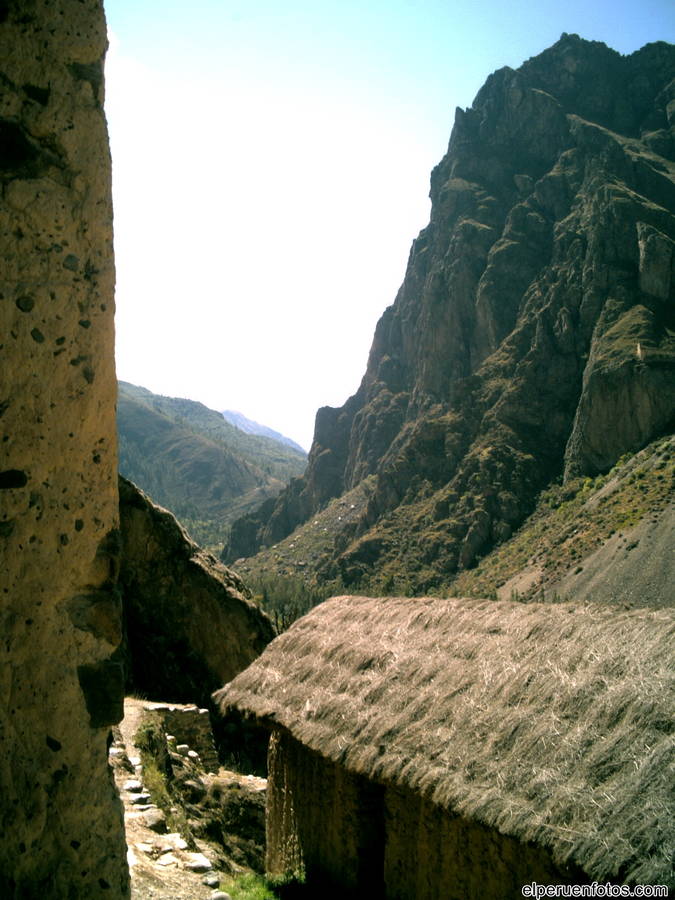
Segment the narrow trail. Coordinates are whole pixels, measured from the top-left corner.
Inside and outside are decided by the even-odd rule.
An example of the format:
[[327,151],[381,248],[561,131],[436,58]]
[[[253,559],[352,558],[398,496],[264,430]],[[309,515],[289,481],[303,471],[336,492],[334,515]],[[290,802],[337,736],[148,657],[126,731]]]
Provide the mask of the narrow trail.
[[176,833],[159,832],[148,826],[154,820],[161,820],[161,812],[151,802],[143,786],[139,752],[134,742],[134,737],[143,718],[145,701],[127,697],[125,701],[125,717],[114,733],[114,741],[109,752],[116,784],[123,802],[129,866],[131,877],[131,900],[225,900],[230,896],[218,890],[219,874],[213,867],[216,852],[208,843],[196,840],[198,852],[191,852],[182,836]]

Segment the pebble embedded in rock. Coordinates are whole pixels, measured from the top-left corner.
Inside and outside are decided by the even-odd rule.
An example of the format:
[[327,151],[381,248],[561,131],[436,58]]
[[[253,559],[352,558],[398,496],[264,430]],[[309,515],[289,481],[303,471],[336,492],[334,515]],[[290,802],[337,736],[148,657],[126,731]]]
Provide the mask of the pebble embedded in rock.
[[231,896],[224,892],[220,891],[216,891],[211,894],[210,900],[231,900]]
[[150,793],[139,793],[132,796],[131,803],[135,805],[140,804],[148,804],[150,801]]
[[176,752],[182,756],[187,756],[189,752],[189,745],[185,744],[178,744],[176,747]]
[[202,880],[203,884],[208,887],[217,888],[220,882],[219,876],[212,874],[207,874]]

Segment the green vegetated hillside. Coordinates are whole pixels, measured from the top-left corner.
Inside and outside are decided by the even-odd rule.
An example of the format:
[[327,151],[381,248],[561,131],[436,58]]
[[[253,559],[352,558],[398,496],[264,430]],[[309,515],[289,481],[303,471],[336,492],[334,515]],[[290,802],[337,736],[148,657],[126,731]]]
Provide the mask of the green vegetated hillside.
[[[583,495],[619,461],[675,429],[675,47],[660,41],[624,57],[600,43],[565,35],[552,47],[515,70],[505,67],[490,76],[469,110],[458,110],[447,154],[431,174],[431,221],[413,243],[401,291],[377,325],[366,371],[358,391],[339,409],[320,408],[306,472],[275,499],[234,522],[223,560],[245,559],[239,570],[262,571],[259,559],[292,569],[301,578],[364,592],[387,590],[421,593],[449,590],[530,593],[557,590],[552,568],[537,559],[545,522],[556,502],[561,518],[577,508],[582,521],[590,514]],[[501,548],[517,548],[513,538],[527,526],[536,529],[517,551],[532,571],[528,587],[506,563],[488,575],[483,563]],[[562,531],[564,547],[582,553],[579,537]],[[655,492],[660,491],[662,469],[654,469]]]
[[575,599],[638,605],[672,605],[675,598],[675,437],[654,441],[641,452],[621,459],[609,473],[591,478],[576,478],[563,485],[553,485],[541,494],[534,512],[511,539],[491,552],[472,569],[461,574],[452,584],[453,593],[464,596],[497,596],[504,599],[533,600]]
[[223,542],[230,522],[254,508],[267,498],[276,496],[292,477],[300,475],[306,466],[306,457],[302,452],[270,438],[247,434],[227,422],[220,413],[192,400],[159,396],[141,387],[119,381],[117,411],[120,472],[144,490],[156,502],[174,513],[198,542],[214,548]]

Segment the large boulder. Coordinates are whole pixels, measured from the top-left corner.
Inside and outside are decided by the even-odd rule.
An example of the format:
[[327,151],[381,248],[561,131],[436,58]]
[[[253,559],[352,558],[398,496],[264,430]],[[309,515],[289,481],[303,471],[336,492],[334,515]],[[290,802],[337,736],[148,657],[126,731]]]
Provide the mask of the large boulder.
[[119,482],[122,547],[120,582],[124,611],[130,689],[152,698],[209,705],[211,693],[219,686],[230,680],[255,659],[274,636],[271,622],[263,612],[245,596],[245,588],[239,577],[192,541],[171,513],[156,505],[135,485],[120,476]]
[[109,727],[123,715],[123,669],[118,650],[122,636],[121,609],[115,587],[119,551],[115,414],[111,170],[103,102],[103,59],[107,44],[103,5],[97,0],[11,0],[0,3],[0,344],[0,410],[3,438],[0,448],[0,560],[2,660],[0,670],[0,894],[4,900],[43,897],[65,900],[117,900],[129,895],[122,810],[107,763]]

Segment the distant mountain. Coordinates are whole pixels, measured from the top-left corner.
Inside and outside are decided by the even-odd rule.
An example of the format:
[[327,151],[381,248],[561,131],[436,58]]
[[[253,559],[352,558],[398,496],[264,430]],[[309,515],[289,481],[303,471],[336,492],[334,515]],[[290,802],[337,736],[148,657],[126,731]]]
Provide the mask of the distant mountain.
[[291,439],[276,431],[268,427],[248,418],[239,412],[230,410],[225,410],[221,413],[226,420],[245,433],[268,437],[284,444],[292,448],[305,455],[306,451],[298,444]]
[[[625,57],[601,44],[566,34],[552,47],[515,69],[504,67],[491,75],[468,110],[458,109],[447,153],[431,175],[431,219],[413,243],[401,291],[378,322],[364,378],[357,392],[340,408],[320,408],[306,473],[258,511],[234,523],[224,560],[248,557],[283,540],[304,524],[316,533],[331,501],[337,502],[330,545],[305,554],[303,572],[341,580],[348,590],[379,590],[394,577],[416,593],[444,588],[513,536],[534,509],[543,490],[606,474],[624,454],[632,454],[675,429],[675,46],[659,41]],[[349,499],[359,488],[363,501]]]
[[192,400],[157,395],[144,388],[119,381],[117,419],[119,447],[119,467],[121,474],[138,485],[157,503],[172,511],[188,529],[195,540],[205,545],[216,546],[223,541],[230,522],[278,494],[291,478],[302,473],[307,462],[304,453],[269,437],[247,434],[226,421],[220,413]]

